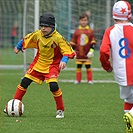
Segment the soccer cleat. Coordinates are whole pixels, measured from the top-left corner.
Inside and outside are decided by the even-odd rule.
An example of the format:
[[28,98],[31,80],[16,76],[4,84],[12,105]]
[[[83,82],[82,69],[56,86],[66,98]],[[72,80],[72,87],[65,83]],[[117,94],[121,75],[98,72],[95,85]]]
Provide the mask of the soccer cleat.
[[133,133],[133,116],[128,112],[129,113],[125,113],[123,117],[124,121],[126,124],[126,133]]
[[56,115],[57,113],[56,118],[64,118],[64,111],[62,110],[57,110]]
[[92,85],[93,83],[94,85],[93,81],[88,81],[88,84]]
[[75,79],[74,84],[79,84],[80,82],[76,80]]
[[126,126],[126,133],[133,133],[133,131],[129,130]]

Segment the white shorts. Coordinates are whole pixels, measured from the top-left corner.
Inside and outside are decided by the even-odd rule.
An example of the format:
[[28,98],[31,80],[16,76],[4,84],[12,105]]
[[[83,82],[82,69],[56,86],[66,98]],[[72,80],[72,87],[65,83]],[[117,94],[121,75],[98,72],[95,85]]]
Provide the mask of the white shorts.
[[124,99],[124,101],[129,103],[133,103],[133,86],[119,86],[120,90],[120,98],[123,99]]

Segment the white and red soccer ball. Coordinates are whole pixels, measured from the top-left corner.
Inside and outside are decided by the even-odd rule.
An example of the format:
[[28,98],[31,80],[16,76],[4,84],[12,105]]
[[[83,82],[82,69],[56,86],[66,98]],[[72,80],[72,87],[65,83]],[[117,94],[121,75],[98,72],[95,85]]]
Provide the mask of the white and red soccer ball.
[[5,109],[6,113],[8,116],[17,117],[22,116],[22,115],[24,112],[24,104],[22,103],[23,102],[17,99],[11,99],[11,100],[7,102]]

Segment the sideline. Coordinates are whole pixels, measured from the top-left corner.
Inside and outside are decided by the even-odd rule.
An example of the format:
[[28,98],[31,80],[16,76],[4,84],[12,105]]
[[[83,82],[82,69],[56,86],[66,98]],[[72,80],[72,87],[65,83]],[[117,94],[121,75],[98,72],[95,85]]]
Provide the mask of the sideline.
[[[22,65],[0,65],[0,70],[17,70],[22,69],[25,67]],[[93,80],[94,83],[116,83],[116,81],[114,80]],[[65,82],[63,83],[67,82],[70,83],[74,83],[75,80],[71,80],[63,79],[64,80],[59,79],[59,82]],[[62,71],[75,71],[76,68],[71,68],[67,67]],[[92,68],[93,71],[105,71],[101,68]],[[87,83],[87,80],[82,80],[81,83]],[[0,73],[0,75],[6,75],[6,73]],[[87,69],[83,68],[81,69],[84,71]],[[14,75],[14,73],[12,74],[7,73],[9,74],[7,75]],[[22,73],[18,73],[20,74],[16,74],[18,75],[22,75]]]
[[[112,80],[93,80],[94,83],[116,83],[116,81]],[[59,78],[59,82],[65,82],[74,83],[75,80],[60,80]],[[87,83],[87,80],[81,80],[81,83]]]
[[[24,69],[24,65],[0,65],[0,70],[13,70],[20,69]],[[64,70],[68,70],[68,71],[72,70],[75,71],[77,69],[75,68],[66,67]],[[103,69],[101,68],[92,68],[93,71],[103,71]],[[87,70],[84,68],[82,68],[82,70]]]

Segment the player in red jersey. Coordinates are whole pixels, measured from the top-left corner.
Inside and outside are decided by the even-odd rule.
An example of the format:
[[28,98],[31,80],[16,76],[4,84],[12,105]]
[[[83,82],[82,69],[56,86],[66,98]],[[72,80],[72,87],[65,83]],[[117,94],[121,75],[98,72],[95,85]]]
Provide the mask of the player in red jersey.
[[76,71],[76,81],[73,83],[77,84],[81,82],[82,76],[82,65],[85,65],[86,69],[87,80],[89,84],[93,84],[92,68],[91,67],[92,62],[92,58],[94,55],[94,47],[96,43],[96,41],[94,37],[94,33],[92,29],[90,28],[88,24],[89,18],[87,14],[86,13],[82,13],[79,17],[79,21],[80,25],[79,26],[75,31],[71,40],[70,43],[73,48],[74,50],[75,48],[76,56],[76,62],[77,66]]
[[128,20],[131,20],[132,15],[131,12],[131,5],[126,1],[119,1],[115,3],[113,7],[113,16],[115,23],[114,25],[106,29],[106,30],[103,37],[102,42],[100,49],[100,59],[102,67],[108,72],[110,72],[114,71],[114,74],[116,82],[119,84],[120,92],[120,98],[124,100],[124,112],[125,112],[124,116],[124,120],[126,123],[127,129],[126,127],[126,132],[129,133],[133,133],[133,24]]
[[55,26],[55,18],[52,14],[47,12],[47,13],[42,14],[42,16],[40,16],[40,30],[38,30],[25,36],[17,45],[14,49],[14,52],[17,54],[21,51],[28,48],[35,48],[37,49],[37,53],[33,61],[30,65],[29,68],[21,82],[17,87],[16,94],[15,92],[14,99],[17,99],[22,100],[22,99],[26,92],[29,85],[33,82],[35,82],[39,84],[42,84],[44,80],[45,80],[47,84],[48,84],[55,100],[57,113],[56,118],[64,118],[64,105],[62,97],[62,92],[58,85],[58,78],[60,71],[61,70],[65,68],[69,58],[74,58],[75,54],[72,48],[69,44],[61,35],[61,34],[56,31]]

